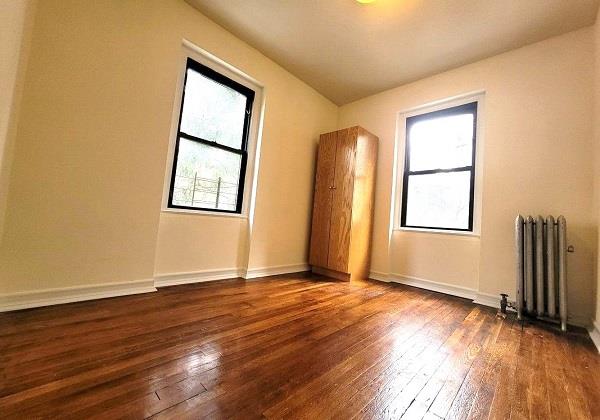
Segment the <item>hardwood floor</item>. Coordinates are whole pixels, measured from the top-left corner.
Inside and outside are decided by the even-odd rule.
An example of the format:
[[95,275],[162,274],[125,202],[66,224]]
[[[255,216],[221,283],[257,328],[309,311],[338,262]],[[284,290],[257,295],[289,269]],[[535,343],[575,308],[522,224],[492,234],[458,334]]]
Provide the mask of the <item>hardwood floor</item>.
[[262,418],[479,418],[600,419],[600,356],[584,332],[564,334],[540,325],[522,325],[513,318],[498,319],[492,309],[474,305],[466,300],[404,286],[370,282],[348,284],[300,275],[288,275],[247,282],[235,280],[166,288],[154,293],[0,314],[0,418],[239,418],[243,419]]

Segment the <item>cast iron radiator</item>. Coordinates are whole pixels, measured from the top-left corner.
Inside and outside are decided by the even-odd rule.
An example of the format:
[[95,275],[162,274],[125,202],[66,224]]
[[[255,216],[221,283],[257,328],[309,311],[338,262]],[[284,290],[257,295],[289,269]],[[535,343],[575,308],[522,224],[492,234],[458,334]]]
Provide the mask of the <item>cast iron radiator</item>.
[[516,256],[517,261],[516,268],[516,306],[518,319],[528,316],[554,322],[560,322],[561,330],[566,332],[567,312],[567,279],[566,256],[567,249],[566,234],[566,219],[561,215],[556,220],[550,215],[544,220],[540,215],[535,218],[518,215],[515,224]]

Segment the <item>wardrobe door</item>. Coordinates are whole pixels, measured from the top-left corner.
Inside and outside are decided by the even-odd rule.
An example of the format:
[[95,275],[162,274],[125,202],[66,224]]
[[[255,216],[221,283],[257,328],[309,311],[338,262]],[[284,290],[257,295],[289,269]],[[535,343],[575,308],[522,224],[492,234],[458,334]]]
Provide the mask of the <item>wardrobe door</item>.
[[351,233],[353,191],[354,187],[354,172],[357,132],[357,127],[338,131],[335,167],[335,178],[334,182],[331,217],[331,225],[329,239],[329,254],[327,268],[342,272],[348,272],[349,252]]
[[311,244],[310,248],[309,263],[316,266],[327,267],[329,246],[329,239],[332,205],[332,187],[334,183],[334,172],[335,168],[337,132],[321,134],[318,150],[312,221]]

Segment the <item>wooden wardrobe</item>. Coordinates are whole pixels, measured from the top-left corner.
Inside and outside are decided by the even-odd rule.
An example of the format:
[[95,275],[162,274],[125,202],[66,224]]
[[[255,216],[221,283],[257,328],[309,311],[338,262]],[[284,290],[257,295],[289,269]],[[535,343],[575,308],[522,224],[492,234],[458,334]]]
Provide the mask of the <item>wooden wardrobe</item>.
[[321,135],[319,144],[314,196],[309,264],[314,272],[342,280],[368,278],[369,271],[372,224],[378,138],[361,127],[357,126]]

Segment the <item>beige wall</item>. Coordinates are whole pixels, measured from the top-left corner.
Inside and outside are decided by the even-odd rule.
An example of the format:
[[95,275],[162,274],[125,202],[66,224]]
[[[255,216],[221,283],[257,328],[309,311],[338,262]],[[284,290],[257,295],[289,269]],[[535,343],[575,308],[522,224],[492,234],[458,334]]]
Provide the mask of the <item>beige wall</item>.
[[0,52],[0,112],[0,243],[3,235],[4,219],[8,194],[8,187],[16,130],[20,100],[26,68],[33,20],[35,9],[35,0],[0,0]]
[[[306,263],[310,219],[312,207],[312,194],[316,145],[320,133],[335,129],[337,121],[337,107],[279,68],[272,72],[270,68],[242,69],[266,85],[266,108],[263,131],[256,199],[256,207],[250,245],[247,240],[248,219],[161,213],[156,260],[156,274],[160,275],[217,269],[273,267]],[[237,66],[233,56],[229,62]],[[219,56],[218,50],[210,50]]]
[[[428,233],[400,231],[395,230],[392,237],[390,255],[390,272],[399,275],[450,284],[471,289],[478,290],[478,281],[480,242],[479,238],[463,236],[452,236]],[[438,262],[443,260],[443,266]]]
[[45,0],[38,5],[17,139],[6,220],[5,240],[0,249],[0,293],[153,278],[154,274],[176,273],[238,266],[247,224],[244,220],[160,213],[173,102],[180,62],[181,42],[185,37],[265,84],[266,107],[253,248],[249,262],[258,266],[292,264],[305,261],[315,143],[319,133],[336,128],[337,107],[286,71],[197,12],[182,0],[116,1]]
[[[303,93],[299,85],[284,85],[277,102],[268,103],[264,129],[276,135],[263,138],[255,220],[249,252],[248,268],[252,269],[290,264],[301,264],[307,262],[313,192],[314,168],[318,138],[321,133],[335,130],[337,124],[338,106],[333,107],[328,103],[320,102]],[[285,143],[286,138],[299,140]]]
[[[592,205],[593,182],[592,142],[593,64],[594,49],[592,28],[587,28],[500,55],[366,98],[341,107],[339,127],[360,124],[380,137],[372,270],[456,285],[495,295],[505,291],[514,296],[513,224],[516,214],[565,214],[569,224],[569,243],[574,245],[576,252],[568,257],[570,307],[574,321],[588,323],[593,313],[594,262],[596,253],[596,224]],[[393,233],[388,260],[388,237],[396,113],[430,102],[479,90],[486,90],[483,133],[482,223],[480,239],[446,235],[403,232]]]
[[[600,12],[599,10],[594,29],[595,52],[594,81],[594,92],[595,96],[594,107],[594,128],[595,158],[594,166],[595,172],[595,186],[594,190],[595,194],[595,209],[597,221],[600,221]],[[600,328],[600,256],[598,253],[596,256],[597,261],[596,274],[596,309],[595,314],[596,328]],[[600,244],[600,229],[598,240]]]

